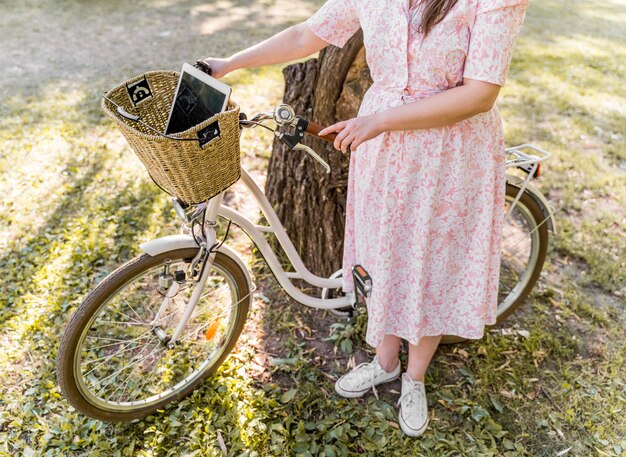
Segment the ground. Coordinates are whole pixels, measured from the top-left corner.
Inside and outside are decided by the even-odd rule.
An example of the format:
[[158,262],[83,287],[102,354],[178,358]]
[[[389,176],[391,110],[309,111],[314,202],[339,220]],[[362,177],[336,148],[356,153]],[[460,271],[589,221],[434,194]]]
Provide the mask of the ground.
[[[228,241],[246,257],[258,285],[249,320],[236,350],[216,375],[188,398],[155,415],[134,423],[108,424],[79,415],[63,400],[55,380],[55,359],[62,330],[86,293],[117,265],[138,253],[138,242],[178,231],[168,199],[155,187],[114,126],[98,109],[101,92],[146,69],[178,69],[183,62],[209,55],[224,56],[308,17],[323,1],[173,0],[136,1],[29,0],[0,5],[0,209],[0,372],[0,455],[137,455],[141,456],[224,455],[282,455],[462,455],[613,456],[626,454],[626,342],[624,338],[626,283],[626,151],[624,147],[626,55],[626,5],[623,0],[544,0],[531,2],[508,82],[499,101],[509,145],[533,141],[553,153],[538,184],[556,210],[557,235],[552,238],[548,260],[537,287],[522,310],[480,340],[439,348],[426,378],[431,420],[428,432],[418,439],[407,438],[398,430],[396,405],[399,382],[381,389],[381,402],[369,395],[357,401],[335,396],[332,382],[347,368],[371,356],[363,341],[364,315],[351,324],[343,324],[325,312],[305,309],[286,297],[240,231]],[[226,78],[243,110],[249,114],[270,108],[280,100],[283,84],[280,65],[257,70],[236,72]],[[262,186],[269,153],[270,135],[249,131],[243,140],[244,163]],[[255,214],[238,186],[229,195],[230,203]]]

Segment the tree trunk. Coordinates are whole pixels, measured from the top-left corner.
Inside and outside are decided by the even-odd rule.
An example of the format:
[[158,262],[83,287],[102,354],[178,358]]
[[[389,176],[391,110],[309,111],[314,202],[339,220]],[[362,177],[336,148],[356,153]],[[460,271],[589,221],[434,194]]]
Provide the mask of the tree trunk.
[[[331,144],[308,134],[302,142],[318,152],[331,166],[331,173],[327,174],[315,160],[303,151],[290,151],[276,138],[269,164],[266,193],[305,264],[313,273],[323,276],[328,276],[341,267],[342,256],[349,157],[333,148]],[[283,71],[286,82],[284,102],[292,106],[297,113],[324,126],[356,116],[364,93],[372,83],[366,63],[361,31],[341,49],[331,46],[323,50],[318,58],[286,67]]]

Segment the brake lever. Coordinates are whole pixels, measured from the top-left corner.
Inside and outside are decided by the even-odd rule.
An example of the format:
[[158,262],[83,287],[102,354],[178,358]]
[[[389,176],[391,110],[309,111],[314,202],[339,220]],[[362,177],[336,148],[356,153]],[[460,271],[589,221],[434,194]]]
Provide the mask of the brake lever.
[[298,143],[291,149],[296,150],[302,150],[308,153],[324,167],[326,171],[326,174],[329,174],[331,171],[330,165],[320,156],[311,148],[308,146]]
[[263,112],[255,115],[250,121],[257,122],[261,122],[265,120],[269,120],[274,119],[274,113],[272,112]]

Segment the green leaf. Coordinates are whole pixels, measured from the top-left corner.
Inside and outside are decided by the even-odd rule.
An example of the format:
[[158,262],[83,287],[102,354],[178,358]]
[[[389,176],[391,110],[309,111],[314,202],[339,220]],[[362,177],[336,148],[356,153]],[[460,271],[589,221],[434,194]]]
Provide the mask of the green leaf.
[[298,390],[299,389],[293,388],[287,391],[282,395],[281,400],[282,403],[287,403],[294,399],[295,396]]
[[504,439],[502,443],[505,449],[510,450],[515,450],[515,444],[511,441],[508,439]]
[[299,360],[296,358],[274,358],[270,357],[270,361],[271,365],[275,366],[290,365],[291,365],[297,362]]
[[347,354],[352,353],[353,349],[353,345],[351,340],[347,339],[345,339],[340,343],[340,348],[342,352]]
[[479,422],[485,418],[490,416],[489,412],[482,407],[478,405],[472,407],[471,416],[476,422]]
[[489,397],[493,406],[498,412],[502,413],[504,409],[503,406],[495,396],[490,394]]

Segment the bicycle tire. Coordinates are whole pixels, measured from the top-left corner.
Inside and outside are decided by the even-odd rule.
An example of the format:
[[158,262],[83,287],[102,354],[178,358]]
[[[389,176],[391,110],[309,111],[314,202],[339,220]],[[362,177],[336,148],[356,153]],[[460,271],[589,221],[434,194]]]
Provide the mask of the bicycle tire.
[[140,255],[121,266],[107,276],[86,298],[73,315],[62,337],[57,359],[57,381],[65,397],[72,406],[82,413],[90,417],[106,421],[126,421],[142,418],[157,411],[172,402],[178,401],[185,397],[217,370],[231,352],[242,331],[248,312],[251,298],[246,274],[232,258],[220,252],[216,253],[213,264],[230,275],[238,297],[233,325],[229,327],[228,334],[224,336],[224,349],[211,364],[206,366],[194,379],[160,400],[143,407],[130,408],[124,411],[116,411],[94,404],[82,391],[76,375],[76,363],[80,367],[77,352],[87,331],[86,326],[92,327],[96,315],[114,297],[142,273],[161,265],[167,259],[193,259],[198,252],[197,248],[168,251],[153,257],[147,254]]
[[[485,332],[503,322],[523,304],[535,285],[543,268],[547,252],[549,241],[549,233],[547,224],[542,223],[547,216],[543,212],[541,208],[533,196],[526,190],[521,195],[517,205],[521,205],[526,208],[534,220],[534,224],[537,228],[538,238],[538,249],[537,258],[526,284],[519,292],[512,302],[503,312],[499,313],[495,324],[491,326],[485,326]],[[444,335],[441,340],[440,344],[452,344],[465,341],[469,339],[454,335]],[[516,197],[520,189],[519,187],[510,183],[506,183],[506,196],[513,200]]]

